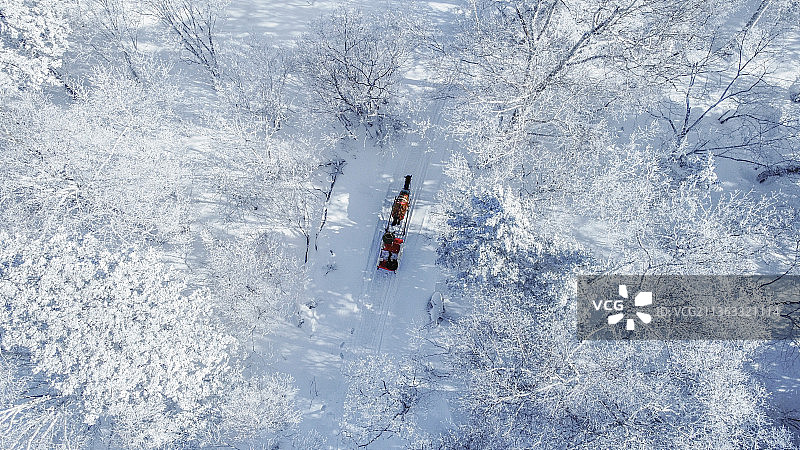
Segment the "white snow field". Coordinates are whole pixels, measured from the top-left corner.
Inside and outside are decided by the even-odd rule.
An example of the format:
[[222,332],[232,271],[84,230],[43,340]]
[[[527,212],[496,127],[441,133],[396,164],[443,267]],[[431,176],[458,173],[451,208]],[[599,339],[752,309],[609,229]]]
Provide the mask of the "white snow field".
[[[576,336],[577,274],[799,275],[800,263],[800,4],[795,0],[357,0],[0,0],[0,221],[0,448],[505,449],[800,448],[800,325],[789,339],[777,341],[725,340],[580,341]],[[407,231],[397,272],[377,270],[382,235],[406,175],[412,175]]]

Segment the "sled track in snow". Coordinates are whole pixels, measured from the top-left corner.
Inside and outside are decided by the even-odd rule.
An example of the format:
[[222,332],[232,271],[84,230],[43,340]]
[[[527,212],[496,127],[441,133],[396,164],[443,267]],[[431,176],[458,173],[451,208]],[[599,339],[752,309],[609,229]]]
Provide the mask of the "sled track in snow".
[[[414,171],[409,172],[406,167],[406,173],[414,175],[417,179],[416,187],[412,191],[408,232],[405,244],[404,257],[401,261],[401,268],[397,273],[393,274],[388,287],[383,293],[382,304],[387,306],[381,313],[379,329],[376,337],[370,345],[370,350],[380,353],[383,344],[389,312],[398,300],[397,295],[399,284],[398,277],[402,276],[402,267],[409,265],[409,254],[412,250],[417,248],[419,237],[423,230],[426,215],[422,216],[417,226],[414,225],[414,214],[418,213],[417,204],[424,190],[435,140],[431,139],[430,135],[426,135],[412,144],[412,148],[419,148],[423,153],[418,160]],[[441,114],[445,99],[439,99],[431,125],[431,129],[435,132],[441,121]],[[407,158],[403,166],[407,166]],[[426,133],[431,132],[430,128]]]
[[[379,228],[373,240],[368,266],[365,271],[361,299],[362,303],[371,299],[377,300],[374,311],[378,313],[374,320],[368,320],[367,314],[362,315],[358,340],[359,347],[374,352],[381,352],[389,314],[397,298],[400,280],[398,278],[403,276],[403,267],[409,264],[409,250],[416,247],[425,219],[424,215],[418,225],[414,225],[414,218],[417,211],[417,204],[424,189],[431,158],[433,141],[430,135],[418,137],[409,143],[409,148],[403,157],[403,162],[396,168],[384,201]],[[408,219],[409,225],[399,270],[395,273],[385,273],[377,270],[377,257],[380,235],[390,212],[394,195],[399,189],[397,182],[407,174],[412,174],[412,195]],[[439,126],[444,99],[438,100],[431,126],[432,130]],[[415,167],[411,167],[409,159],[413,152],[416,159]]]
[[[431,153],[425,150],[425,155],[419,161],[417,169],[414,173],[418,174],[420,181],[412,194],[411,204],[409,209],[410,213],[408,218],[409,224],[408,231],[404,245],[406,246],[404,250],[405,258],[401,263],[409,264],[410,250],[416,248],[425,218],[424,214],[416,227],[413,220],[417,211],[417,203],[424,188],[424,184],[430,163]],[[385,293],[386,298],[381,302],[387,305],[386,311],[382,311],[377,343],[376,345],[374,341],[370,348],[380,352],[382,347],[389,312],[398,300],[397,296],[397,292],[399,288],[399,282],[398,277],[402,274],[391,274],[390,287]]]
[[[396,301],[403,271],[403,267],[409,265],[409,250],[414,249],[419,243],[419,235],[423,230],[426,216],[422,215],[415,225],[414,221],[419,199],[423,193],[433,151],[434,140],[427,133],[435,132],[438,137],[438,130],[444,99],[437,101],[437,105],[430,129],[426,131],[426,135],[410,140],[408,149],[403,156],[402,161],[394,170],[382,203],[381,213],[377,219],[369,249],[367,249],[360,291],[357,301],[361,309],[361,315],[356,328],[351,331],[351,336],[342,349],[342,374],[345,374],[347,361],[357,359],[366,355],[380,354],[383,345],[388,319]],[[408,231],[399,270],[395,273],[389,273],[377,269],[378,254],[382,235],[391,210],[394,197],[400,189],[399,181],[407,174],[412,175],[412,196],[411,200]],[[337,387],[338,391],[336,403],[344,409],[347,393],[345,376],[341,376]],[[415,167],[412,168],[409,160],[413,156],[416,161]],[[344,436],[339,434],[339,446],[343,445]]]
[[[352,350],[367,348],[373,350],[372,343],[381,323],[381,317],[385,314],[388,291],[392,289],[392,282],[395,274],[385,273],[377,269],[377,262],[381,237],[390,214],[394,196],[399,189],[396,185],[396,181],[402,179],[408,163],[410,151],[403,156],[403,162],[395,170],[384,197],[381,210],[374,233],[371,247],[368,251],[367,263],[363,273],[361,294],[358,301],[364,307],[354,341],[357,347]],[[365,308],[369,304],[371,309]]]

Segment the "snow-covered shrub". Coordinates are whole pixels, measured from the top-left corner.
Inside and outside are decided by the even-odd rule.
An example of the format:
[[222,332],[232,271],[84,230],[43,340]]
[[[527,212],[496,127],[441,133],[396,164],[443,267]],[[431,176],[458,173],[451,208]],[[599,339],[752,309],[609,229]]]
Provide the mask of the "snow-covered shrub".
[[311,191],[308,182],[315,165],[315,148],[309,143],[300,139],[290,141],[271,136],[254,137],[222,118],[217,127],[218,132],[212,135],[215,156],[209,162],[213,186],[226,202],[223,213],[226,217],[251,212],[281,224],[287,223],[279,219],[277,214],[294,212],[283,206],[295,196],[291,191]]
[[186,55],[185,60],[197,64],[208,70],[212,77],[216,78],[220,75],[220,71],[218,46],[216,42],[218,23],[223,10],[228,5],[228,0],[146,0],[145,5],[146,12],[155,16],[161,23],[173,36]]
[[122,237],[141,236],[157,240],[166,240],[184,231],[187,219],[191,177],[182,157],[186,144],[180,133],[181,125],[168,106],[179,92],[175,87],[165,83],[145,86],[110,70],[98,70],[92,77],[93,89],[85,93],[82,99],[67,107],[50,104],[44,99],[30,97],[0,110],[0,122],[7,133],[0,135],[1,157],[6,172],[0,180],[3,186],[0,199],[6,224],[23,228],[31,226],[49,228],[70,219],[78,226]]
[[224,241],[208,237],[208,258],[212,285],[215,293],[215,306],[221,315],[241,342],[248,342],[271,333],[274,328],[295,313],[298,304],[302,303],[305,277],[302,267],[294,263],[294,259],[287,256],[280,240],[263,235],[256,237]]
[[344,414],[340,424],[346,437],[350,440],[354,446],[365,447],[397,434],[407,438],[413,435],[417,426],[416,408],[421,400],[428,384],[421,374],[415,362],[407,360],[400,360],[385,356],[368,356],[347,366],[348,387],[344,407]]
[[235,379],[220,406],[219,413],[221,420],[217,426],[219,435],[213,441],[227,443],[241,443],[250,447],[257,446],[271,438],[275,438],[277,433],[299,423],[301,419],[301,413],[294,400],[297,390],[291,376],[280,374],[271,374]]
[[[42,382],[31,372],[28,358],[24,355],[15,355],[9,352],[3,352],[0,362],[0,432],[0,446],[6,449],[29,448],[83,448],[87,445],[86,425],[82,423],[82,418],[68,402],[62,402],[48,395],[39,395],[38,385]],[[37,395],[31,395],[31,388],[37,390]]]
[[61,66],[61,59],[68,47],[68,38],[71,32],[68,14],[73,2],[62,0],[4,0],[0,5],[0,92],[22,88],[34,88],[46,83],[54,83],[57,78],[53,71]]
[[244,128],[250,131],[269,135],[280,128],[289,113],[289,103],[286,90],[291,67],[294,63],[290,53],[266,40],[252,40],[244,46],[226,49],[223,60],[224,69],[218,83],[218,94],[230,107],[229,117],[239,120]]
[[213,157],[209,159],[208,175],[217,194],[221,196],[220,213],[230,221],[241,220],[247,217],[256,218],[264,231],[290,233],[304,239],[307,260],[312,236],[320,214],[322,202],[319,193],[312,184],[312,174],[318,165],[316,149],[311,143],[299,138],[289,140],[267,135],[254,136],[222,117],[216,132],[212,134],[213,144]]
[[614,254],[619,261],[624,261],[624,270],[682,274],[703,273],[753,273],[770,253],[780,253],[782,246],[789,242],[794,246],[792,208],[787,208],[786,199],[776,195],[763,196],[744,192],[724,192],[717,180],[715,160],[709,155],[692,156],[694,169],[675,174],[673,163],[664,150],[638,144],[633,137],[628,145],[609,145],[591,176],[576,175],[576,183],[582,187],[563,197],[563,211],[574,217],[590,217],[603,233],[602,252]]
[[454,189],[447,193],[450,200],[444,203],[446,221],[440,236],[439,256],[438,263],[452,271],[453,279],[463,283],[480,283],[489,286],[511,286],[530,295],[529,301],[537,302],[538,289],[566,276],[587,257],[584,253],[565,242],[558,242],[533,233],[535,228],[523,203],[508,190],[499,186],[477,186],[466,192],[458,192]]
[[387,14],[379,15],[341,8],[328,15],[315,20],[310,26],[311,30],[300,42],[298,51],[303,72],[316,95],[318,103],[324,111],[335,115],[348,129],[362,123],[369,127],[376,126],[380,129],[383,121],[391,111],[390,106],[395,100],[396,86],[401,76],[401,69],[406,62],[412,47],[404,22],[395,16]]
[[56,235],[49,239],[21,240],[5,234],[1,260],[3,309],[0,321],[3,351],[29,355],[33,374],[39,374],[51,402],[68,402],[80,412],[81,420],[88,425],[110,420],[125,444],[135,446],[160,446],[200,432],[216,397],[225,392],[225,382],[231,371],[229,361],[236,344],[234,339],[221,333],[219,326],[209,315],[208,294],[199,290],[187,294],[187,283],[175,272],[162,265],[153,251],[135,248],[107,250],[94,236]]
[[[159,56],[157,34],[147,29],[149,19],[145,4],[137,0],[80,0],[80,14],[75,17],[77,23],[68,63],[88,61],[92,66],[106,65],[115,67],[134,81],[150,85],[161,85],[174,67],[173,61]],[[75,64],[71,71],[74,77],[77,70],[83,70],[85,66]]]

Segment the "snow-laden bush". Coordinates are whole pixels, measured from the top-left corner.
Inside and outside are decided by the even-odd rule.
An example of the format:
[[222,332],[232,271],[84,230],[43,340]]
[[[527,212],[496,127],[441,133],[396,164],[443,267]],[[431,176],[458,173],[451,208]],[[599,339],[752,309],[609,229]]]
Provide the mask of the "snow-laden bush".
[[297,305],[302,303],[305,285],[305,275],[302,268],[297,265],[294,260],[286,255],[281,244],[278,240],[264,235],[251,238],[240,238],[233,241],[223,241],[207,235],[206,240],[211,281],[215,294],[214,302],[219,313],[241,342],[251,343],[256,339],[270,334],[277,325],[286,321],[296,312]]
[[[3,352],[0,362],[0,432],[0,446],[5,449],[28,448],[82,448],[87,445],[86,426],[82,421],[82,417],[69,402],[62,402],[59,398],[48,395],[40,395],[38,387],[42,382],[41,377],[31,373],[26,355],[18,355],[8,352]],[[35,395],[31,395],[31,388],[37,391]]]
[[446,230],[440,235],[439,264],[455,269],[454,278],[463,282],[491,285],[512,286],[531,295],[530,301],[536,302],[537,289],[566,275],[585,259],[586,255],[564,243],[555,243],[551,237],[547,239],[530,232],[535,229],[522,204],[500,186],[478,188],[468,195],[467,202],[458,204],[457,209],[448,217]]
[[158,34],[147,28],[150,19],[146,3],[135,0],[80,0],[80,14],[75,17],[76,23],[68,67],[72,75],[84,76],[83,70],[87,68],[80,62],[87,61],[91,64],[88,68],[98,65],[113,66],[138,83],[149,85],[157,85],[164,82],[173,68],[173,63],[159,55],[160,41]]
[[765,259],[782,252],[781,248],[789,241],[794,248],[792,209],[780,195],[758,195],[752,192],[725,192],[717,181],[715,160],[709,155],[691,157],[694,168],[675,174],[673,162],[661,150],[632,142],[624,146],[610,145],[590,176],[576,174],[574,182],[582,186],[563,198],[563,210],[575,217],[593,217],[594,225],[603,231],[602,251],[615,254],[615,258],[626,263],[625,270],[683,274],[742,273],[755,273]]
[[290,376],[282,374],[271,374],[235,379],[220,406],[218,414],[220,421],[217,427],[219,431],[214,441],[229,445],[239,443],[250,448],[257,447],[269,439],[276,440],[276,433],[299,423],[301,419],[301,413],[294,401],[297,390],[294,385],[294,379]]
[[253,40],[240,47],[225,48],[222,74],[218,81],[218,94],[231,109],[227,113],[230,119],[239,121],[245,130],[269,135],[281,128],[289,113],[289,102],[287,94],[287,84],[289,80],[290,70],[294,63],[292,56],[288,51],[266,40]]
[[220,74],[219,54],[217,40],[218,23],[229,0],[145,0],[145,13],[155,16],[174,38],[176,43],[183,51],[185,60],[204,67],[215,80]]
[[361,11],[341,8],[316,20],[310,26],[311,30],[301,40],[298,49],[302,70],[317,98],[317,102],[321,109],[336,116],[349,129],[362,123],[368,127],[376,126],[379,134],[395,100],[397,83],[401,76],[401,69],[407,61],[412,45],[407,25],[394,15],[365,13]]
[[60,67],[62,57],[68,48],[68,38],[71,32],[71,25],[68,19],[68,12],[73,5],[71,1],[57,0],[4,0],[0,6],[0,92],[22,88],[35,88],[45,83],[54,83],[57,79],[54,70]]
[[318,164],[317,148],[305,139],[297,138],[289,140],[277,136],[253,135],[231,123],[225,118],[221,118],[216,132],[212,134],[213,144],[212,156],[207,162],[208,176],[211,180],[213,188],[220,197],[220,214],[231,222],[255,218],[261,227],[260,231],[290,233],[304,240],[307,260],[313,234],[321,213],[323,199],[312,183],[312,175]]
[[365,356],[364,358],[346,366],[345,370],[348,380],[348,386],[340,425],[344,434],[355,447],[368,447],[397,434],[407,437],[414,434],[418,426],[418,414],[417,407],[428,387],[428,381],[424,379],[416,362],[409,360],[400,360],[385,356]]

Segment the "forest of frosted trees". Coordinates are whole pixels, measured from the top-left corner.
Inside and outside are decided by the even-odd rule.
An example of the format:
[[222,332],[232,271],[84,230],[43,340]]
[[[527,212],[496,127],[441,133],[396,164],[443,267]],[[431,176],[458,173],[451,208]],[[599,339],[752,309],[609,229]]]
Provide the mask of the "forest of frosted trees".
[[[455,0],[444,10],[429,2],[298,2],[307,10],[293,35],[230,31],[237,2],[222,0],[0,0],[0,448],[629,448],[796,448],[800,443],[800,403],[789,407],[763,381],[760,362],[777,344],[757,341],[580,341],[576,334],[575,276],[590,273],[709,275],[797,274],[800,257],[800,5],[796,0]],[[263,351],[325,333],[300,334],[319,303],[310,287],[364,261],[329,263],[320,272],[313,263],[335,254],[317,244],[332,222],[337,179],[371,176],[347,169],[358,158],[411,151],[411,133],[435,135],[454,143],[444,155],[443,179],[426,219],[440,288],[448,302],[446,316],[414,331],[414,350],[333,354],[337,392],[320,393],[305,371],[293,372]],[[332,420],[310,414],[318,395],[328,395]],[[288,5],[252,1],[269,14]],[[428,105],[437,105],[436,121],[425,119]]]

